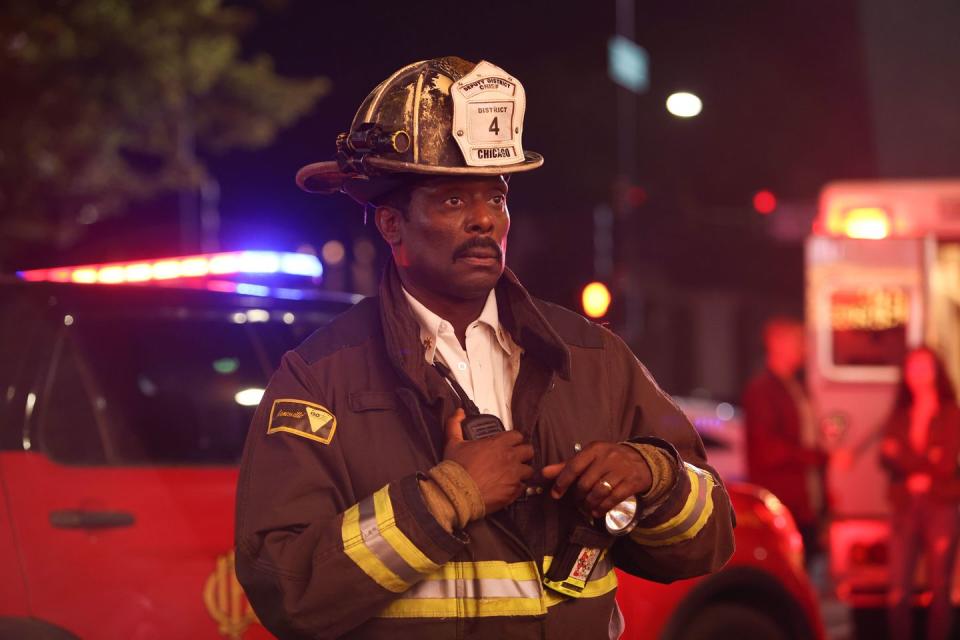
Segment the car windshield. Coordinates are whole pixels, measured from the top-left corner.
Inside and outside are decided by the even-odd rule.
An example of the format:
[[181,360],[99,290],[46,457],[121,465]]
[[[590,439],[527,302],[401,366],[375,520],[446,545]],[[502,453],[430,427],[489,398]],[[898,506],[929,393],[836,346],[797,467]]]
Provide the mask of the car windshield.
[[231,464],[238,461],[251,418],[268,380],[286,350],[294,347],[326,318],[290,314],[246,311],[200,314],[181,311],[174,313],[153,313],[148,317],[126,317],[78,314],[58,336],[40,412],[39,443],[55,460],[70,464]]

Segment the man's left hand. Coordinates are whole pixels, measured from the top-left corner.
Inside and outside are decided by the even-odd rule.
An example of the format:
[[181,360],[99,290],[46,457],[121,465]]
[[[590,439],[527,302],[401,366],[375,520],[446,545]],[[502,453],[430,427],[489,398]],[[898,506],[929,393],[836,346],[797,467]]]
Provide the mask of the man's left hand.
[[594,442],[565,462],[546,466],[541,470],[545,479],[556,479],[550,495],[556,499],[562,498],[571,487],[583,510],[598,518],[628,497],[644,493],[650,488],[652,481],[650,468],[639,453],[627,445],[604,442]]

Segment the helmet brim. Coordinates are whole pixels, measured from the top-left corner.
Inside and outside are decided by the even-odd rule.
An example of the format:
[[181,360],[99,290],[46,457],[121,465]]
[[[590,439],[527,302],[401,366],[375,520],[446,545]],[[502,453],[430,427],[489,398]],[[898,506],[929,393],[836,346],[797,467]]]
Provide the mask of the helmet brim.
[[331,194],[340,191],[347,193],[361,204],[365,204],[395,188],[403,181],[403,175],[470,176],[493,176],[525,172],[541,167],[544,161],[543,156],[536,152],[524,151],[524,162],[507,165],[479,167],[462,166],[458,167],[445,167],[414,163],[369,156],[365,161],[367,165],[378,172],[372,176],[342,172],[336,160],[313,163],[303,167],[296,173],[296,183],[302,189],[310,193]]

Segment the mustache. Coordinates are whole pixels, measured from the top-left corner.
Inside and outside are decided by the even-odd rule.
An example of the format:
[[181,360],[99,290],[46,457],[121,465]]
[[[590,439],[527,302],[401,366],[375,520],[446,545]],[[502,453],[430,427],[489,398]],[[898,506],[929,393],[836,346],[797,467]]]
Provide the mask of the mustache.
[[498,260],[502,260],[502,250],[499,244],[490,237],[474,237],[461,244],[455,251],[452,258],[455,260],[461,257],[470,250],[477,248],[485,248],[490,249],[496,252],[496,256]]

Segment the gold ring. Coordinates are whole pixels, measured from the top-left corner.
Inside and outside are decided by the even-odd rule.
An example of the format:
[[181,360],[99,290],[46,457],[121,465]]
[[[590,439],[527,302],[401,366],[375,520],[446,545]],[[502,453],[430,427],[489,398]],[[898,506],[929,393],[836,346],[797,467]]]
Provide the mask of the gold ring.
[[606,488],[608,492],[612,492],[613,490],[613,485],[609,482],[605,480],[601,481],[600,484]]

